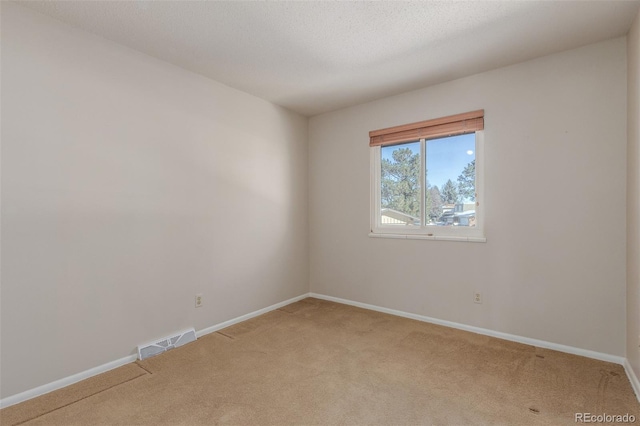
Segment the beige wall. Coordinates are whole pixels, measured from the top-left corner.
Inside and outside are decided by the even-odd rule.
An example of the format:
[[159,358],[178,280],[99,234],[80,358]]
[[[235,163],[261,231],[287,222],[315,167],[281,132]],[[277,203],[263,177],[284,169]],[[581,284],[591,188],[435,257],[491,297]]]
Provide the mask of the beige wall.
[[[36,14],[17,5],[2,2],[2,207],[1,396],[6,397],[132,354],[138,344],[190,326],[201,329],[308,292],[307,217],[307,119],[259,99]],[[194,309],[194,294],[204,293],[204,307]]]
[[[623,37],[431,87],[314,117],[309,121],[310,196],[310,287],[313,292],[618,356],[625,354],[626,108],[626,45]],[[486,243],[477,243],[369,238],[369,162],[368,131],[473,110],[485,108]],[[474,289],[483,293],[484,304],[473,304]]]
[[626,355],[636,375],[640,379],[640,218],[640,11],[627,37],[628,85],[628,108],[627,112],[628,122],[628,141],[627,164],[628,171],[627,190],[627,222],[628,226],[627,237],[627,348]]

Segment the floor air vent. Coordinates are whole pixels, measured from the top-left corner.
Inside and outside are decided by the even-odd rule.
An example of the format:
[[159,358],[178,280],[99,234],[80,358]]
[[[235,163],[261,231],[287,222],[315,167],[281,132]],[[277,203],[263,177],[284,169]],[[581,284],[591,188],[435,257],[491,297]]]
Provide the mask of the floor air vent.
[[178,347],[196,340],[195,330],[193,328],[173,335],[166,337],[154,342],[138,346],[138,355],[140,360],[142,360],[162,353],[173,348]]

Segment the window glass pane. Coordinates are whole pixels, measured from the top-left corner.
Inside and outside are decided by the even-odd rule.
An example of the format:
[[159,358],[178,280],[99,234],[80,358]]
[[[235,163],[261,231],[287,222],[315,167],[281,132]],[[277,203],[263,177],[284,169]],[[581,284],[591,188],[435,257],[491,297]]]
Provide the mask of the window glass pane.
[[427,225],[440,226],[476,226],[475,197],[475,133],[436,139],[426,141],[425,153],[426,157],[426,177],[425,206],[427,214]]
[[421,214],[421,190],[420,186],[421,174],[421,156],[420,141],[391,146],[381,147],[381,206],[381,225],[419,226]]

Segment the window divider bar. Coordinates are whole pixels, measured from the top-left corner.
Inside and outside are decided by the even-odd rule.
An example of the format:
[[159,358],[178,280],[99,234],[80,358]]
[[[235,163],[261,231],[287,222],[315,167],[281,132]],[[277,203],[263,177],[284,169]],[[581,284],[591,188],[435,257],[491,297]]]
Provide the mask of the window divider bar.
[[426,196],[427,192],[426,185],[426,143],[424,139],[421,139],[421,168],[420,175],[421,183],[420,181],[421,195],[421,228],[424,228],[426,225],[427,212],[426,211]]

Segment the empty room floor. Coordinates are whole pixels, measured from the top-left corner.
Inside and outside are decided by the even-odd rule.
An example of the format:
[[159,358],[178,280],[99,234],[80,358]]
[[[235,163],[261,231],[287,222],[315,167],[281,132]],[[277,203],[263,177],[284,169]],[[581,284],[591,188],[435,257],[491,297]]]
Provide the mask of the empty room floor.
[[620,415],[629,414],[640,420],[640,407],[623,368],[619,365],[521,344],[318,299],[309,298],[202,337],[195,342],[146,360],[130,364],[65,388],[1,410],[1,425],[200,425],[223,424],[254,425],[354,425],[358,424],[405,425],[430,424],[448,425],[485,424],[575,424],[575,413]]

